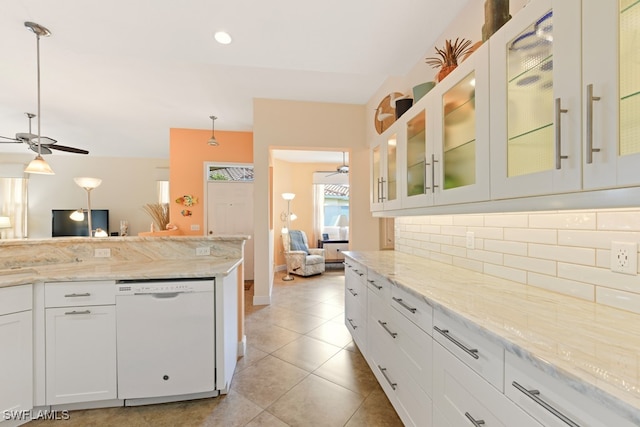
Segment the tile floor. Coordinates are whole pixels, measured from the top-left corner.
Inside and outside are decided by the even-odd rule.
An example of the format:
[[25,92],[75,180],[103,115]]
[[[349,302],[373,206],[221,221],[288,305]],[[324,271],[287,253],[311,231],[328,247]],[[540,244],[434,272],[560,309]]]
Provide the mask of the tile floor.
[[110,426],[153,427],[172,426],[245,426],[249,427],[320,426],[403,426],[352,339],[343,322],[344,298],[344,272],[332,270],[310,278],[295,277],[293,281],[283,283],[281,273],[276,274],[273,292],[273,303],[269,306],[252,306],[253,289],[245,291],[247,354],[239,360],[229,394],[215,398],[148,406],[71,411],[69,421],[32,421],[26,425],[33,427],[57,423],[65,427]]

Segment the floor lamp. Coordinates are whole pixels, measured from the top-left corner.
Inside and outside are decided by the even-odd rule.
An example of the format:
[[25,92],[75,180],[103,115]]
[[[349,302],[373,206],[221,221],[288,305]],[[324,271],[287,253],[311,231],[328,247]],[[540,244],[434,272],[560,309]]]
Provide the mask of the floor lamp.
[[102,180],[98,178],[84,177],[75,177],[74,180],[77,185],[84,189],[87,193],[87,204],[88,226],[88,236],[93,237],[92,227],[91,206],[91,202],[90,195],[92,190],[96,188],[101,184]]
[[[295,197],[295,193],[283,193],[282,198],[287,201],[287,207],[285,227],[283,233],[289,234],[290,229],[291,217],[291,202]],[[287,255],[290,250],[290,246],[291,244],[290,240],[290,236],[286,240],[288,244],[288,247],[285,247],[286,269],[286,274],[282,280],[285,281],[291,281],[295,279],[289,274],[288,261],[288,257]]]

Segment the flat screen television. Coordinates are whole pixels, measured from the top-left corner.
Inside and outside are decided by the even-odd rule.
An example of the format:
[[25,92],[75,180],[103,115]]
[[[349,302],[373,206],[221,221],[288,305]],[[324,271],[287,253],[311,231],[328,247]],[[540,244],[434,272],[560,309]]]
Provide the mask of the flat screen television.
[[[74,209],[66,210],[54,210],[52,212],[52,237],[77,236],[88,236],[88,220],[86,212],[84,220],[80,221],[75,221],[70,218],[71,213],[75,211]],[[109,233],[109,210],[105,209],[92,209],[91,214],[93,230],[100,228]]]

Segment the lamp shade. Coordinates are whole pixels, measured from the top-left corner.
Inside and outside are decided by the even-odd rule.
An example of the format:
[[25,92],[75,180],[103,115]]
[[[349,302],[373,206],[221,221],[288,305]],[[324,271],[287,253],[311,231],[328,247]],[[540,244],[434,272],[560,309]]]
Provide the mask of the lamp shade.
[[86,177],[75,177],[74,180],[77,185],[83,188],[88,190],[93,189],[97,187],[101,184],[102,180],[98,178]]
[[26,173],[48,175],[53,175],[55,174],[47,162],[43,159],[41,155],[37,155],[34,160],[31,161],[24,171]]
[[285,200],[289,201],[294,199],[295,198],[295,194],[293,193],[282,193],[282,198]]
[[11,228],[11,225],[10,218],[6,216],[0,216],[0,229],[2,229]]
[[345,227],[349,225],[349,221],[346,215],[339,215],[337,221],[336,225],[340,227]]
[[79,221],[77,222],[83,221],[85,216],[83,211],[82,209],[78,209],[70,214],[70,219],[74,221]]

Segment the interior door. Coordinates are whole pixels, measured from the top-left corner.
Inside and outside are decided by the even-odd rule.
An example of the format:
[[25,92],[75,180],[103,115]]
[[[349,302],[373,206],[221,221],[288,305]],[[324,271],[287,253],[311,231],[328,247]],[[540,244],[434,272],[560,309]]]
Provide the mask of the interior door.
[[254,280],[253,208],[253,182],[224,182],[216,181],[207,183],[207,234],[212,235],[222,235],[235,234],[250,235],[251,239],[245,242],[244,280]]

